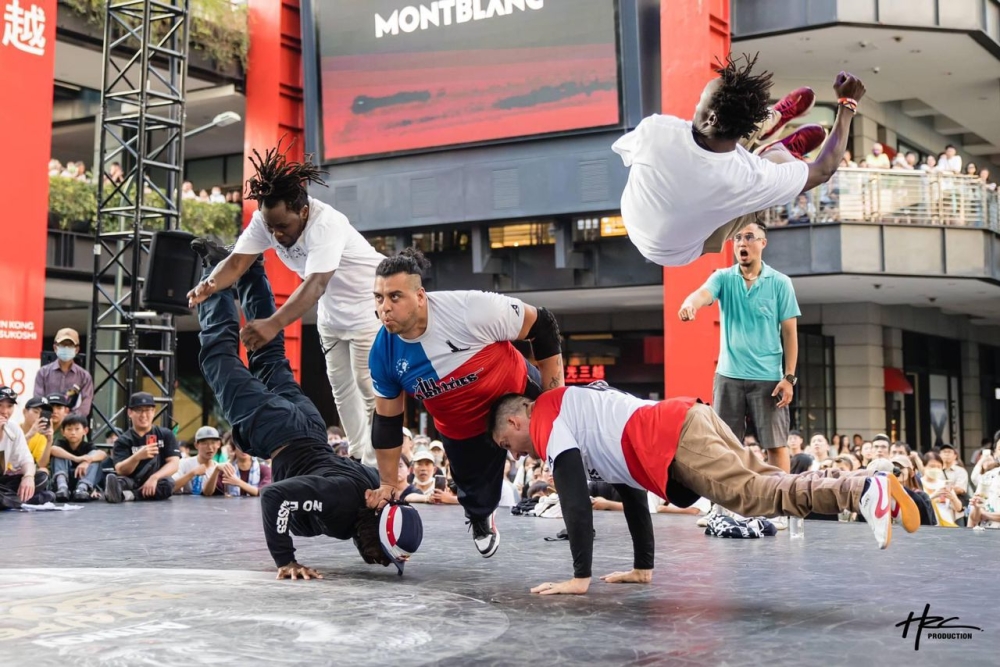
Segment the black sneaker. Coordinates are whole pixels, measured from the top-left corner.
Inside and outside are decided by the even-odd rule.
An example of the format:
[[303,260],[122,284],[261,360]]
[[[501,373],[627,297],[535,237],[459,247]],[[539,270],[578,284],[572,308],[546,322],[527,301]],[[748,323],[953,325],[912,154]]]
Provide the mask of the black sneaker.
[[228,249],[204,237],[200,237],[192,240],[190,245],[193,251],[201,257],[204,268],[211,268],[218,264],[230,255],[231,249]]
[[498,531],[495,522],[495,511],[487,517],[475,519],[470,518],[466,523],[470,526],[473,533],[474,543],[477,549],[484,558],[489,558],[495,553],[499,545],[500,539]]
[[55,493],[55,502],[68,502],[70,497],[70,493],[68,487],[64,485],[60,485],[57,489]]
[[105,477],[105,500],[109,503],[120,503],[124,501],[124,490],[122,482],[118,475],[111,473]]
[[91,496],[89,487],[80,483],[75,490],[73,496],[74,501],[81,502],[88,502],[92,499]]

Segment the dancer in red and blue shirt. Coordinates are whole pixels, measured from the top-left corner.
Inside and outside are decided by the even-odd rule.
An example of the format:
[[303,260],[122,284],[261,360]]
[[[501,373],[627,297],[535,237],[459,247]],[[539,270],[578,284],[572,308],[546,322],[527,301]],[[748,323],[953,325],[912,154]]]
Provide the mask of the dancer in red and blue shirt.
[[[420,400],[433,419],[447,453],[459,498],[472,527],[475,546],[485,558],[494,554],[500,542],[493,515],[500,500],[506,452],[497,446],[485,429],[490,406],[500,397],[511,393],[536,397],[544,390],[563,386],[562,357],[557,323],[551,312],[499,294],[476,291],[424,292],[421,275],[431,266],[419,251],[411,248],[383,261],[376,270],[375,296],[377,312],[383,324],[370,353],[369,361],[376,398],[372,437],[379,466],[382,487],[369,493],[369,506],[378,507],[391,498],[396,485],[402,440],[404,392]],[[531,366],[510,341],[530,339],[538,367]]]

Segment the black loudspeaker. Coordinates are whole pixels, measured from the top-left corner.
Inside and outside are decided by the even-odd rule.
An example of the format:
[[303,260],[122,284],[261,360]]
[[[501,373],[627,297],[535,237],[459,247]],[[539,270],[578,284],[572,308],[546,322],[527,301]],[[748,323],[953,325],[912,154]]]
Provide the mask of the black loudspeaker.
[[187,293],[196,285],[201,268],[201,258],[191,249],[190,244],[195,237],[187,232],[171,230],[155,232],[150,248],[148,264],[142,296],[144,308],[161,313],[189,314]]

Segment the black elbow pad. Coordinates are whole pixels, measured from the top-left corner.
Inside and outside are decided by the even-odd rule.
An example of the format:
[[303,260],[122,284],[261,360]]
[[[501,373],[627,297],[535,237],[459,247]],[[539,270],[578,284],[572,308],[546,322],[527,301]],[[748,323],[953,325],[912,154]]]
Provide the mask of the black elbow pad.
[[402,446],[403,440],[403,413],[392,417],[386,417],[376,413],[373,418],[372,429],[372,444],[374,449],[393,449]]
[[561,346],[559,328],[556,318],[548,309],[540,307],[537,311],[537,317],[535,322],[528,332],[527,338],[531,341],[535,359],[539,360],[546,359],[561,354]]

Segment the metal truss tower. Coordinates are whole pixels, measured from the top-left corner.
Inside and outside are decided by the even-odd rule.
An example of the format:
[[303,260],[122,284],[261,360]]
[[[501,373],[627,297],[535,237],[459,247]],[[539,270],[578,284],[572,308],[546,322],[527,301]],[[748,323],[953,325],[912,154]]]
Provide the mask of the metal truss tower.
[[176,330],[172,316],[143,311],[141,296],[153,233],[160,229],[178,229],[180,217],[188,43],[189,0],[108,0],[104,38],[97,232],[94,249],[95,260],[87,363],[95,383],[92,437],[100,443],[109,430],[128,428],[125,412],[128,396],[135,391],[149,391],[157,398],[162,426],[172,426],[172,403],[176,378]]

